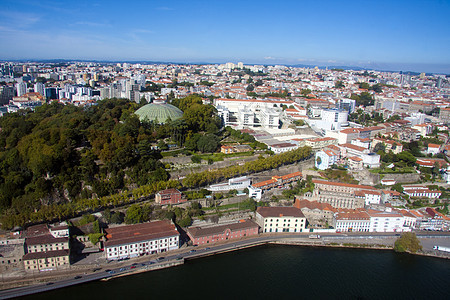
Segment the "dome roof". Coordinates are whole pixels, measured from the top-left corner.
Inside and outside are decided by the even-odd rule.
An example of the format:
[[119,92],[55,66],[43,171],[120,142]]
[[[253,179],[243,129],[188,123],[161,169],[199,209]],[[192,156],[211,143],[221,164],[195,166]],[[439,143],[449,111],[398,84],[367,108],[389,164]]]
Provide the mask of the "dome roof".
[[180,118],[183,116],[183,112],[175,106],[169,104],[163,103],[154,104],[156,103],[150,103],[140,108],[134,113],[138,115],[140,121],[156,121],[159,123],[165,123],[169,117],[172,121]]

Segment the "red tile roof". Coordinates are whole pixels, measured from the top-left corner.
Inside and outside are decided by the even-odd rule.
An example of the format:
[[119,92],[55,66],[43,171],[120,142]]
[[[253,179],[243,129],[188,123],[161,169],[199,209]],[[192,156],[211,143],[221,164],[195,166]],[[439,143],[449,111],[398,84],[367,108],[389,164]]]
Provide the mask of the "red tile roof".
[[106,240],[105,246],[113,246],[134,243],[141,241],[146,241],[161,238],[176,236],[180,235],[174,224],[167,220],[162,221],[158,221],[146,223],[124,226],[117,227],[105,229],[107,241]]
[[258,207],[256,212],[260,214],[261,216],[265,218],[270,217],[296,217],[303,218],[305,217],[301,210],[295,207]]
[[313,179],[312,182],[316,184],[322,184],[336,186],[340,186],[356,188],[363,189],[375,189],[374,187],[368,186],[352,184],[342,183],[338,182],[324,181],[326,180]]

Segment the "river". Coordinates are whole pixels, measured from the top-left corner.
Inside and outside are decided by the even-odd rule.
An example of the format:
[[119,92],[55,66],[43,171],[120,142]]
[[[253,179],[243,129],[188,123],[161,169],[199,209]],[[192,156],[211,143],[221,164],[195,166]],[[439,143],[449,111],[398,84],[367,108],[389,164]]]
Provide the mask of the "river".
[[450,299],[450,260],[394,253],[388,250],[377,250],[305,247],[278,245],[268,245],[189,261],[183,266],[114,279],[107,282],[94,282],[26,297],[24,299],[149,299],[292,299]]

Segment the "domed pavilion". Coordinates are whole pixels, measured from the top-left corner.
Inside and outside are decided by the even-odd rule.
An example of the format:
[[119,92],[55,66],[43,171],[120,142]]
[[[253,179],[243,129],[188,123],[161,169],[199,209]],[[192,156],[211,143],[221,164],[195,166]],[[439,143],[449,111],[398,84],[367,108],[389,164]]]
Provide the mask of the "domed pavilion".
[[167,122],[169,118],[173,121],[179,119],[183,116],[183,112],[175,106],[169,104],[165,103],[151,103],[144,106],[138,109],[135,113],[139,118],[141,122],[144,121],[150,122],[150,121],[159,123],[160,124]]

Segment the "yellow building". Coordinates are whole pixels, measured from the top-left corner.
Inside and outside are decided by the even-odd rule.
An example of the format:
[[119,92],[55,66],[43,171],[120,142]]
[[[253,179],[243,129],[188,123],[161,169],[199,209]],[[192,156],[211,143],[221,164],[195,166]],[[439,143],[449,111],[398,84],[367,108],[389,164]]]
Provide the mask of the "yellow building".
[[69,250],[55,250],[57,251],[37,252],[29,253],[24,256],[23,259],[25,271],[43,271],[54,270],[67,267],[69,266],[70,262]]

